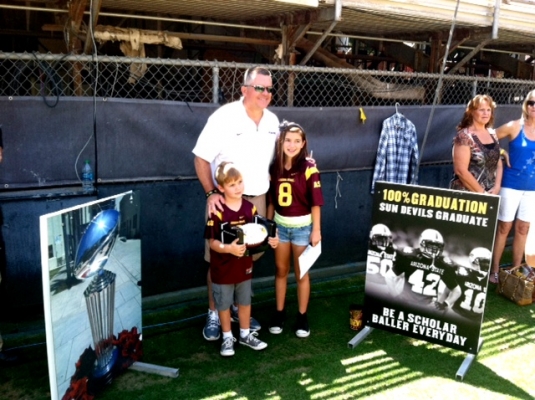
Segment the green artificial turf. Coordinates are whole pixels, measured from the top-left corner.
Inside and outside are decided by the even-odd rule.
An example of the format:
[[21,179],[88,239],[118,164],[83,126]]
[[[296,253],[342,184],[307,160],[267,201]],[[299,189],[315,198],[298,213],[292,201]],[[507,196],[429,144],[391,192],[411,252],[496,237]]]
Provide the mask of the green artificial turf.
[[[349,304],[362,302],[364,294],[364,275],[357,275],[327,282],[313,282],[309,311],[311,334],[307,339],[298,339],[291,328],[296,310],[295,286],[288,289],[288,319],[282,335],[271,335],[267,328],[274,302],[272,290],[257,293],[253,301],[253,314],[263,326],[259,338],[268,343],[268,348],[259,352],[236,345],[235,357],[224,358],[219,355],[220,341],[210,342],[204,340],[201,333],[206,309],[205,301],[144,312],[144,362],[179,369],[179,377],[171,378],[129,370],[115,379],[97,398],[104,399],[329,399],[535,399],[533,379],[535,349],[534,306],[520,307],[494,293],[494,286],[490,286],[482,330],[483,346],[475,361],[463,380],[456,379],[456,373],[467,354],[376,329],[357,348],[349,349],[348,343],[356,333],[349,329]],[[17,367],[0,367],[0,399],[49,399],[49,390],[45,345],[22,347],[21,362]],[[18,344],[43,342],[44,337],[38,333],[30,337],[23,335],[15,339]]]

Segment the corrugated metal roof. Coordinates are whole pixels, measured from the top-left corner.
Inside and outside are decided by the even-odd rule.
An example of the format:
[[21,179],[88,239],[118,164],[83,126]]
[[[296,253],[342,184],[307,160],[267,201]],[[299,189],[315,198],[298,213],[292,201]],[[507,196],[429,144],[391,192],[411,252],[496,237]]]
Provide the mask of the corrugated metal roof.
[[[343,0],[342,20],[336,25],[335,30],[350,35],[377,37],[382,36],[410,41],[427,36],[434,32],[448,33],[454,14],[456,0],[413,1],[399,0]],[[102,11],[114,11],[124,13],[149,13],[166,17],[171,16],[175,17],[254,24],[256,19],[263,21],[267,18],[276,18],[289,13],[302,13],[317,9],[333,8],[335,0],[304,1],[294,0],[227,0],[223,1],[207,0],[153,0],[149,1],[131,0],[102,0]],[[535,42],[535,5],[510,0],[509,4],[501,3],[499,38],[486,47],[502,47],[510,45],[525,45],[532,49]],[[494,17],[494,0],[467,0],[460,3],[456,25],[457,29],[491,29]],[[324,23],[316,23],[310,29],[315,30],[325,29],[329,24]],[[469,39],[465,44],[477,45],[482,39],[478,37]],[[317,3],[318,7],[305,5]]]
[[295,4],[273,0],[163,0],[153,0],[149,1],[131,0],[102,0],[102,9],[130,10],[137,12],[159,13],[165,15],[171,14],[175,16],[202,18],[208,18],[216,20],[237,21],[244,21],[269,16],[309,9],[314,9],[317,7],[304,7],[299,4]]

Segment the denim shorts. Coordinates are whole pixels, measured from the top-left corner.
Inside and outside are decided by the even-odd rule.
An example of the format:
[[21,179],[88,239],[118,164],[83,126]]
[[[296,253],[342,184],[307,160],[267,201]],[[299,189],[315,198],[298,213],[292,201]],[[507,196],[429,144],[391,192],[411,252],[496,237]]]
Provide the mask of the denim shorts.
[[291,243],[300,246],[307,246],[310,242],[310,237],[312,229],[312,224],[302,227],[295,228],[293,227],[285,227],[278,224],[278,231],[279,241],[282,243]]

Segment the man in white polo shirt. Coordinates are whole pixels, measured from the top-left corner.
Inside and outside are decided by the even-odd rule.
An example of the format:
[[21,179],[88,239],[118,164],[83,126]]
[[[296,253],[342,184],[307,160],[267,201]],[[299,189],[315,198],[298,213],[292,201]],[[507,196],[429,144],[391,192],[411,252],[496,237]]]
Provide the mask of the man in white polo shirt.
[[[279,130],[279,121],[276,115],[266,109],[272,100],[272,80],[271,73],[263,67],[256,67],[246,71],[241,89],[243,97],[239,100],[222,106],[210,116],[193,150],[196,174],[205,192],[207,201],[207,215],[222,209],[224,198],[218,191],[213,177],[215,168],[223,161],[231,161],[241,173],[244,181],[244,197],[255,205],[260,215],[266,216],[266,194],[269,188],[269,166],[273,157],[275,145]],[[220,324],[211,289],[210,271],[208,271],[207,278],[209,309],[203,335],[206,340],[218,340],[220,336]],[[255,331],[260,329],[260,324],[251,317],[250,330]],[[231,310],[232,320],[238,322],[237,310],[232,306]],[[209,250],[206,245],[205,260],[209,262]]]

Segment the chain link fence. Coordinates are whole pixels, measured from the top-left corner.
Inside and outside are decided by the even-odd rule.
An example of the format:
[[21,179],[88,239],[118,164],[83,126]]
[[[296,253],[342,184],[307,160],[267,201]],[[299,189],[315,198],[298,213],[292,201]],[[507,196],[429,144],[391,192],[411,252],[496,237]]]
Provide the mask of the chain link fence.
[[[0,96],[43,96],[50,102],[64,96],[168,100],[195,103],[223,103],[238,100],[245,70],[255,65],[223,62],[97,56],[88,56],[18,53],[0,53]],[[272,72],[274,89],[272,105],[282,107],[341,107],[405,105],[429,105],[433,103],[440,75],[434,74],[292,66],[268,65]],[[521,103],[527,92],[534,88],[534,81],[454,75],[444,75],[437,104],[447,105],[466,104],[475,94],[489,94],[499,104],[510,104]]]

